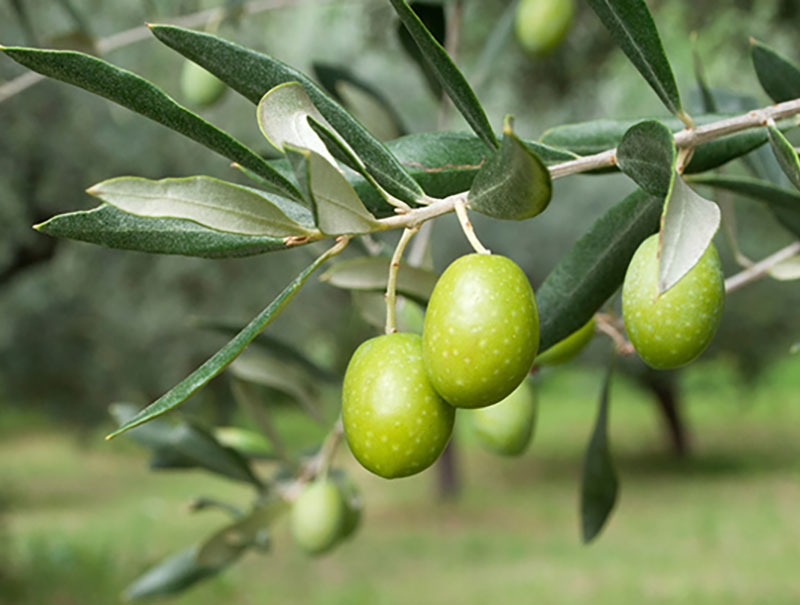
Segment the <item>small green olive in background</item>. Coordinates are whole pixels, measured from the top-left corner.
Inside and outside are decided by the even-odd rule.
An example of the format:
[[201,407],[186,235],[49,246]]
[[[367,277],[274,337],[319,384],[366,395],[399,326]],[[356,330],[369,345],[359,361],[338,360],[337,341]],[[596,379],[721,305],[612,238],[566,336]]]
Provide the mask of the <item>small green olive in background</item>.
[[186,60],[183,66],[181,76],[181,89],[183,98],[186,103],[192,106],[203,108],[212,106],[223,96],[227,89],[225,83],[196,63]]
[[310,554],[321,554],[331,549],[341,538],[346,512],[345,504],[339,487],[332,479],[315,480],[306,485],[293,504],[290,513],[290,521],[291,531],[295,541],[302,549]]
[[362,343],[352,356],[345,373],[342,395],[342,416],[344,431],[350,449],[360,464],[370,471],[384,478],[397,478],[415,474],[431,466],[442,452],[452,434],[455,412],[435,391],[427,378],[422,361],[422,343],[419,335],[408,333],[396,333],[376,337]]
[[451,405],[462,408],[484,407],[498,402],[511,393],[529,373],[538,348],[539,338],[538,312],[532,288],[523,270],[510,259],[500,255],[470,254],[455,260],[444,272],[436,283],[428,304],[423,330],[423,355],[426,372],[435,390]]
[[564,339],[558,342],[546,350],[538,354],[534,362],[536,366],[556,365],[565,363],[577,356],[592,339],[595,331],[595,321],[593,317],[592,319],[579,329]]
[[535,427],[537,412],[537,399],[534,385],[530,379],[526,379],[508,397],[491,406],[466,412],[472,420],[473,430],[486,448],[498,454],[506,456],[519,456],[527,449],[531,441]]
[[345,512],[341,534],[341,539],[346,539],[352,536],[360,525],[363,508],[363,498],[360,489],[350,476],[343,472],[331,473],[331,478],[335,481],[340,491],[345,507]]
[[623,284],[622,299],[623,321],[632,344],[643,361],[655,369],[671,369],[687,364],[699,356],[709,345],[720,323],[725,295],[724,280],[719,256],[712,242],[695,266],[671,288],[662,294],[658,295],[658,234],[654,234],[642,242],[630,261]]
[[532,56],[539,57],[552,51],[562,43],[572,24],[575,9],[574,0],[520,0],[517,6],[515,17],[515,31],[517,39],[523,49]]

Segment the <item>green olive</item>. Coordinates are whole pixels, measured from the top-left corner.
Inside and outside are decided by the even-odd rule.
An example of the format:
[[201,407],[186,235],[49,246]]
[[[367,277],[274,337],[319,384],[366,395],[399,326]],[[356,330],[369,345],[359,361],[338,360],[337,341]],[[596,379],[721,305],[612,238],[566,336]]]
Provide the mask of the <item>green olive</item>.
[[539,336],[538,314],[532,288],[523,271],[510,259],[499,255],[472,254],[459,258],[446,269],[435,286],[428,304],[423,331],[423,357],[427,374],[435,390],[454,407],[473,408],[484,407],[502,400],[518,386],[529,372],[538,348]]
[[517,39],[524,50],[535,57],[542,56],[553,50],[561,44],[570,29],[574,14],[574,0],[520,0],[516,10],[515,19],[515,30]]
[[183,66],[181,77],[181,89],[184,100],[190,105],[203,108],[215,104],[227,90],[225,83],[199,65],[190,61],[186,61]]
[[363,499],[358,485],[345,473],[340,472],[332,475],[332,479],[336,482],[345,506],[345,513],[340,537],[344,540],[352,536],[360,525],[363,507]]
[[353,455],[368,470],[385,478],[405,477],[419,472],[432,465],[442,452],[452,433],[455,411],[442,400],[430,384],[423,367],[421,338],[417,334],[397,333],[377,337],[362,343],[351,358],[344,379],[342,399],[342,416],[345,435]]
[[332,479],[316,480],[306,485],[303,490],[292,505],[290,516],[290,523],[292,534],[296,542],[302,549],[311,554],[321,554],[331,549],[339,540],[342,534],[346,512],[345,504],[339,487]]
[[622,298],[623,317],[628,335],[638,354],[650,366],[657,369],[668,369],[685,365],[699,356],[712,340],[720,321],[724,302],[724,281],[719,256],[712,242],[695,266],[671,288],[659,296],[657,288],[658,282],[658,234],[654,234],[642,242],[631,260],[624,280]]
[[535,360],[535,365],[539,366],[563,364],[569,361],[579,354],[588,343],[592,340],[595,330],[595,321],[593,317],[592,319],[579,329],[567,337],[553,345],[546,350],[538,354]]
[[522,454],[527,448],[531,440],[535,426],[537,411],[537,405],[535,389],[531,381],[526,379],[508,397],[497,403],[487,407],[468,412],[475,432],[484,446],[495,453],[506,456],[517,456]]

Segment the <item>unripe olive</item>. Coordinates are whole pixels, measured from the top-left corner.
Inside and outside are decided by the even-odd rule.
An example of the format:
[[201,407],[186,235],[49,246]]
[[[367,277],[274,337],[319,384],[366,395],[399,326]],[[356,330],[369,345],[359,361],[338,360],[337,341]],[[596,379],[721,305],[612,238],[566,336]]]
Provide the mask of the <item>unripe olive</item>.
[[417,334],[397,333],[377,337],[362,343],[351,358],[344,379],[342,399],[342,416],[345,435],[353,455],[368,470],[385,478],[405,477],[419,472],[430,466],[438,458],[451,436],[455,411],[436,394],[427,377],[423,366],[421,338]]
[[183,66],[181,77],[181,89],[183,98],[188,104],[198,107],[209,107],[217,102],[227,90],[225,83],[199,65],[191,61],[186,61]]
[[348,476],[343,473],[338,473],[332,476],[338,487],[345,506],[345,512],[340,536],[342,540],[351,537],[360,525],[363,506],[363,499],[358,485]]
[[704,351],[712,339],[721,319],[725,291],[720,259],[712,242],[695,266],[671,288],[659,296],[657,288],[658,282],[658,234],[654,234],[642,242],[631,260],[623,284],[622,301],[623,317],[628,335],[638,354],[650,366],[657,369],[670,369],[689,363]]
[[499,255],[471,254],[459,258],[446,269],[435,286],[428,304],[423,331],[423,357],[427,374],[434,388],[447,402],[456,407],[473,408],[488,406],[503,399],[517,387],[529,372],[538,348],[539,326],[536,304],[531,286],[523,271],[510,259]]
[[566,363],[578,355],[594,336],[595,326],[595,320],[593,318],[582,327],[546,350],[538,354],[534,362],[536,366],[554,365]]
[[340,540],[346,514],[345,504],[338,486],[332,479],[316,480],[306,485],[303,490],[292,505],[290,516],[291,532],[296,542],[302,549],[311,554],[321,554],[332,548]]
[[574,0],[520,0],[516,10],[515,19],[515,30],[517,39],[524,50],[534,56],[544,55],[553,50],[562,43],[568,32],[574,16]]
[[490,450],[501,455],[510,456],[518,456],[526,450],[531,440],[535,426],[537,410],[536,392],[531,380],[523,380],[516,390],[500,402],[487,407],[470,411],[468,415],[472,418],[473,429],[483,445]]

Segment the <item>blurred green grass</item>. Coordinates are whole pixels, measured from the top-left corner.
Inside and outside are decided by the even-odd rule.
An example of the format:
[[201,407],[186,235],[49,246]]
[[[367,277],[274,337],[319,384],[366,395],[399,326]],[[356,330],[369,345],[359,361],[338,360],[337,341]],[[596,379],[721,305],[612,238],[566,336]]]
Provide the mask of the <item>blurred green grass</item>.
[[[276,530],[272,554],[249,554],[226,573],[169,602],[180,604],[277,604],[522,603],[795,603],[800,601],[800,383],[800,357],[794,356],[777,365],[754,386],[745,386],[725,361],[698,364],[681,374],[695,453],[689,460],[677,460],[669,453],[661,424],[649,395],[620,375],[613,384],[610,434],[622,484],[618,509],[597,542],[587,547],[579,542],[577,499],[583,449],[594,419],[601,372],[567,367],[541,375],[539,426],[533,447],[522,459],[498,459],[480,450],[462,425],[457,435],[463,492],[457,503],[438,503],[433,472],[389,483],[358,469],[344,451],[338,460],[352,471],[366,494],[366,519],[357,537],[323,559],[308,559],[293,548],[284,522]],[[246,504],[249,493],[238,485],[197,472],[148,472],[145,453],[121,439],[104,444],[99,433],[78,435],[35,418],[7,415],[0,427],[0,490],[5,504],[0,549],[0,602],[12,604],[105,604],[119,602],[119,593],[132,578],[171,552],[200,539],[226,520],[217,512],[188,513],[186,503],[199,494]],[[289,412],[280,424],[295,435],[302,431],[303,422]]]

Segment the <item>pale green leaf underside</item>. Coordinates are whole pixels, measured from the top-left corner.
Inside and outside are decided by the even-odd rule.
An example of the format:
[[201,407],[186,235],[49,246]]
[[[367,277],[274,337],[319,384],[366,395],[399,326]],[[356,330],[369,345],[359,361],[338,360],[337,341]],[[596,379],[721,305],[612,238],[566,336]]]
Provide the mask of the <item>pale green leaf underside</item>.
[[666,126],[657,121],[647,120],[632,126],[625,134],[617,149],[617,162],[621,170],[649,194],[664,198],[668,195],[675,175],[676,151],[672,133]]
[[280,237],[307,235],[310,231],[284,214],[269,198],[269,194],[205,176],[183,178],[169,178],[156,181],[137,177],[121,177],[102,182],[92,187],[89,192],[103,201],[124,211],[142,217],[187,219],[216,230],[238,234]]
[[618,495],[618,481],[608,443],[608,410],[610,394],[610,386],[614,365],[613,353],[603,383],[598,414],[585,456],[581,485],[581,522],[583,543],[591,542],[603,528],[616,502]]
[[717,204],[703,198],[692,190],[680,176],[676,175],[673,186],[664,208],[659,245],[659,292],[664,293],[677,283],[691,268],[695,266],[711,243],[721,221],[721,213]]
[[795,149],[777,127],[771,125],[768,128],[769,139],[774,154],[781,168],[794,186],[800,190],[800,157]]
[[334,165],[335,161],[320,138],[309,125],[307,118],[311,117],[330,129],[327,122],[314,105],[302,85],[297,82],[287,82],[271,89],[261,99],[257,107],[257,118],[260,129],[271,145],[281,152],[286,144],[311,150],[321,155]]
[[641,0],[588,0],[590,5],[606,27],[616,42],[650,85],[670,112],[677,115],[682,112],[679,92],[669,63],[665,53],[655,24],[645,2]]
[[796,255],[782,261],[771,267],[768,271],[769,275],[774,279],[781,281],[792,281],[800,279],[800,255]]
[[[321,280],[339,288],[352,290],[386,291],[390,259],[385,257],[364,257],[337,263],[320,276]],[[438,278],[436,274],[428,270],[403,264],[399,267],[397,283],[397,292],[424,304],[428,300]]]
[[106,437],[111,438],[162,415],[183,403],[227,367],[247,346],[263,330],[278,316],[317,268],[328,259],[328,252],[318,258],[292,281],[276,298],[225,345],[198,368],[164,395],[141,411],[124,425]]

